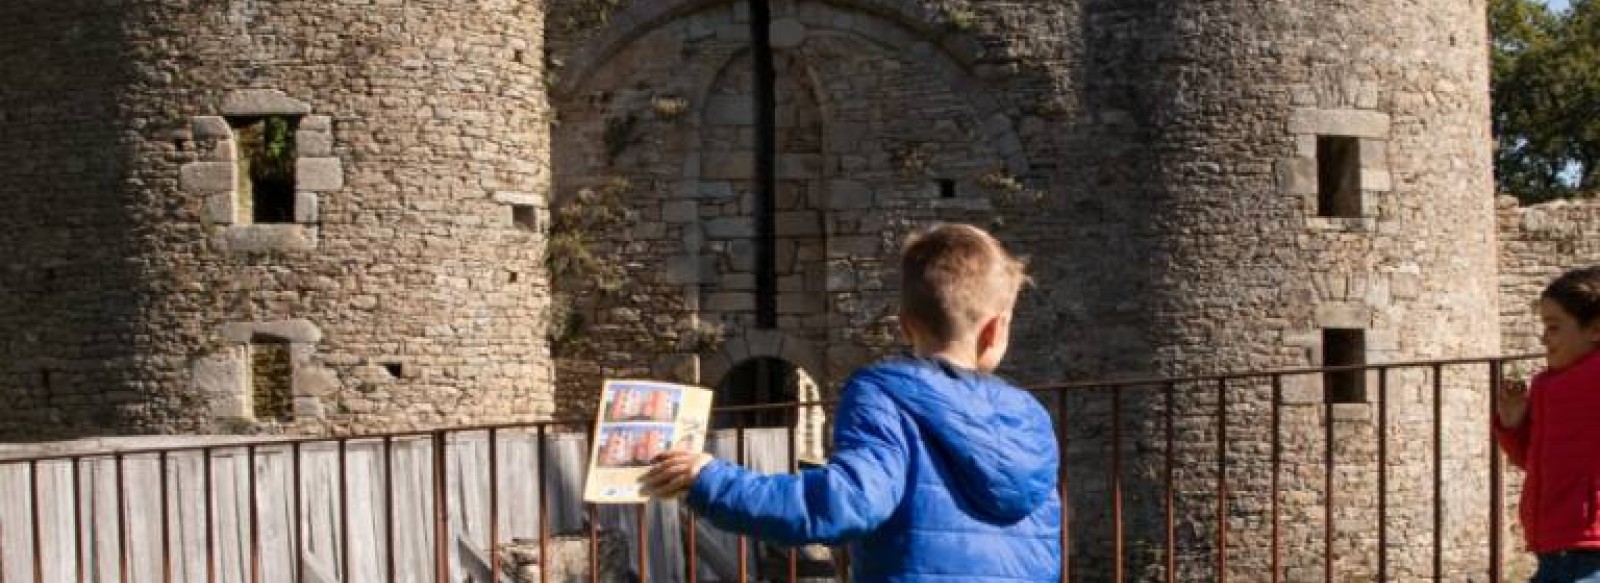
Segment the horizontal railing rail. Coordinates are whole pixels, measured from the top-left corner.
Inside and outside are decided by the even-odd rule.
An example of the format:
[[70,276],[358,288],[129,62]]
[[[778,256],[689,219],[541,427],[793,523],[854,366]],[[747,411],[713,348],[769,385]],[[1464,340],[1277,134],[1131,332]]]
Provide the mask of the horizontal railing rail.
[[[690,581],[772,579],[797,581],[805,569],[827,564],[797,549],[767,550],[758,541],[717,531],[674,503],[602,508],[581,503],[581,478],[592,438],[592,418],[467,426],[334,437],[293,437],[229,443],[67,452],[0,458],[0,581],[367,581],[432,580],[515,581],[508,549],[538,556],[533,570],[546,582],[558,568],[600,582],[623,567],[642,579]],[[1286,580],[1287,551],[1283,529],[1286,389],[1287,384],[1342,373],[1376,377],[1368,404],[1373,409],[1375,493],[1371,500],[1342,501],[1334,480],[1343,466],[1335,454],[1335,401],[1322,399],[1320,427],[1305,428],[1321,438],[1321,577],[1330,582],[1338,576],[1334,543],[1344,535],[1334,514],[1336,501],[1371,510],[1375,579],[1391,580],[1391,429],[1395,386],[1408,385],[1427,410],[1429,567],[1432,579],[1447,579],[1444,514],[1445,423],[1487,424],[1506,364],[1535,358],[1534,354],[1507,356],[1043,384],[1028,388],[1054,413],[1063,456],[1059,485],[1066,513],[1086,494],[1073,492],[1083,479],[1104,490],[1106,515],[1092,539],[1075,537],[1073,515],[1061,519],[1062,580],[1143,577],[1175,581],[1198,560],[1213,580],[1225,581],[1235,572],[1230,560],[1263,562],[1272,581]],[[731,426],[713,436],[713,451],[768,472],[798,470],[796,423],[780,427]],[[1503,581],[1504,482],[1501,457],[1491,443],[1482,467],[1489,483],[1482,571],[1489,581]],[[1230,537],[1264,533],[1231,531],[1237,489],[1265,489],[1270,547],[1257,555],[1230,550]],[[1240,452],[1229,433],[1256,429],[1267,424],[1266,483],[1237,477]],[[1159,558],[1129,573],[1129,518],[1160,536]],[[1200,514],[1180,511],[1180,471],[1206,471],[1203,490],[1214,507]],[[1486,393],[1487,406],[1455,419],[1445,414],[1447,375],[1466,379],[1452,388]],[[714,412],[737,421],[759,412],[831,409],[837,401],[718,407]],[[1077,423],[1106,427],[1103,443],[1075,444],[1071,429]],[[1135,479],[1157,499],[1129,505],[1131,465],[1147,470]],[[1209,542],[1184,545],[1179,522],[1204,527]],[[1104,464],[1079,469],[1069,460],[1084,451],[1105,452]],[[1125,434],[1131,398],[1140,403],[1138,443]],[[1073,408],[1079,396],[1109,401],[1091,413]],[[1152,443],[1161,451],[1155,459],[1128,446]],[[585,555],[562,564],[557,544]],[[1179,431],[1210,435],[1213,443],[1197,444]]]

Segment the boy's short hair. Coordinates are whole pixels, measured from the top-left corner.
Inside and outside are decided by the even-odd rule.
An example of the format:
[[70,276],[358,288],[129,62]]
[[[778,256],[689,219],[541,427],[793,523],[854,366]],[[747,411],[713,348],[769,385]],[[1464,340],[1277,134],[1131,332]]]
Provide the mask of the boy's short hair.
[[1013,256],[990,234],[978,228],[963,224],[943,224],[912,234],[904,244],[901,257],[901,291],[903,312],[940,340],[953,340],[968,334],[986,319],[1012,308],[1021,286],[1028,281],[1024,262]]
[[1554,302],[1575,318],[1580,325],[1590,325],[1600,318],[1600,266],[1591,266],[1565,272],[1546,287],[1540,297]]

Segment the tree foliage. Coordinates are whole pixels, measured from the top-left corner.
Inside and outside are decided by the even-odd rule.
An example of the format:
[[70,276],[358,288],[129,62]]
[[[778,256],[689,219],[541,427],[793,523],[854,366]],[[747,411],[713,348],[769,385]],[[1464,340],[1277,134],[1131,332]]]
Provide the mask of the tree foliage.
[[1490,0],[1488,4],[1492,41],[1491,56],[1493,125],[1496,141],[1496,177],[1498,189],[1529,203],[1593,193],[1600,189],[1600,0],[1574,0],[1567,12],[1554,12],[1537,0]]

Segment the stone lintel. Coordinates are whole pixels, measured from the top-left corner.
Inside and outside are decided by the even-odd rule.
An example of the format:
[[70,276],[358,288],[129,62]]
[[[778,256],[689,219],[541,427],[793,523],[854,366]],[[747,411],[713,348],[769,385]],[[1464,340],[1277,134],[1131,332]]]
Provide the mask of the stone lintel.
[[1318,327],[1330,328],[1367,329],[1372,325],[1372,312],[1370,308],[1360,303],[1354,302],[1327,302],[1317,306],[1315,318]]
[[545,197],[535,193],[515,191],[496,191],[491,194],[491,200],[497,203],[511,205],[518,205],[531,206],[543,209],[546,205]]
[[247,344],[257,335],[271,336],[292,343],[304,343],[311,344],[319,342],[323,336],[319,328],[308,320],[302,319],[291,319],[265,322],[233,322],[222,325],[222,336],[229,341],[240,344]]
[[1296,134],[1334,135],[1378,139],[1387,139],[1390,134],[1391,116],[1385,113],[1373,111],[1349,109],[1300,109],[1291,113],[1289,120],[1289,133]]
[[223,115],[236,116],[267,115],[305,115],[311,112],[309,104],[292,98],[281,91],[273,89],[247,89],[234,91],[225,96],[221,108]]

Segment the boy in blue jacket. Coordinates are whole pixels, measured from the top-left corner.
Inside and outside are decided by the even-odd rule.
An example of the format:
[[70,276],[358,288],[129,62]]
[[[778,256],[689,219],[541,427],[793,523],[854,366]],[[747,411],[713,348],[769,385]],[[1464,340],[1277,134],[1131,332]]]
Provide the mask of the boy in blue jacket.
[[1026,280],[1023,265],[986,232],[968,225],[943,225],[912,237],[903,248],[900,324],[914,354],[866,366],[847,380],[837,412],[833,454],[825,465],[793,475],[762,475],[703,453],[672,452],[661,455],[643,478],[644,491],[658,497],[687,494],[686,503],[720,528],[785,545],[848,543],[854,582],[1058,581],[1060,573],[1060,501],[1057,493],[1058,447],[1049,415],[1034,398],[992,374],[1006,352],[1015,297]]

